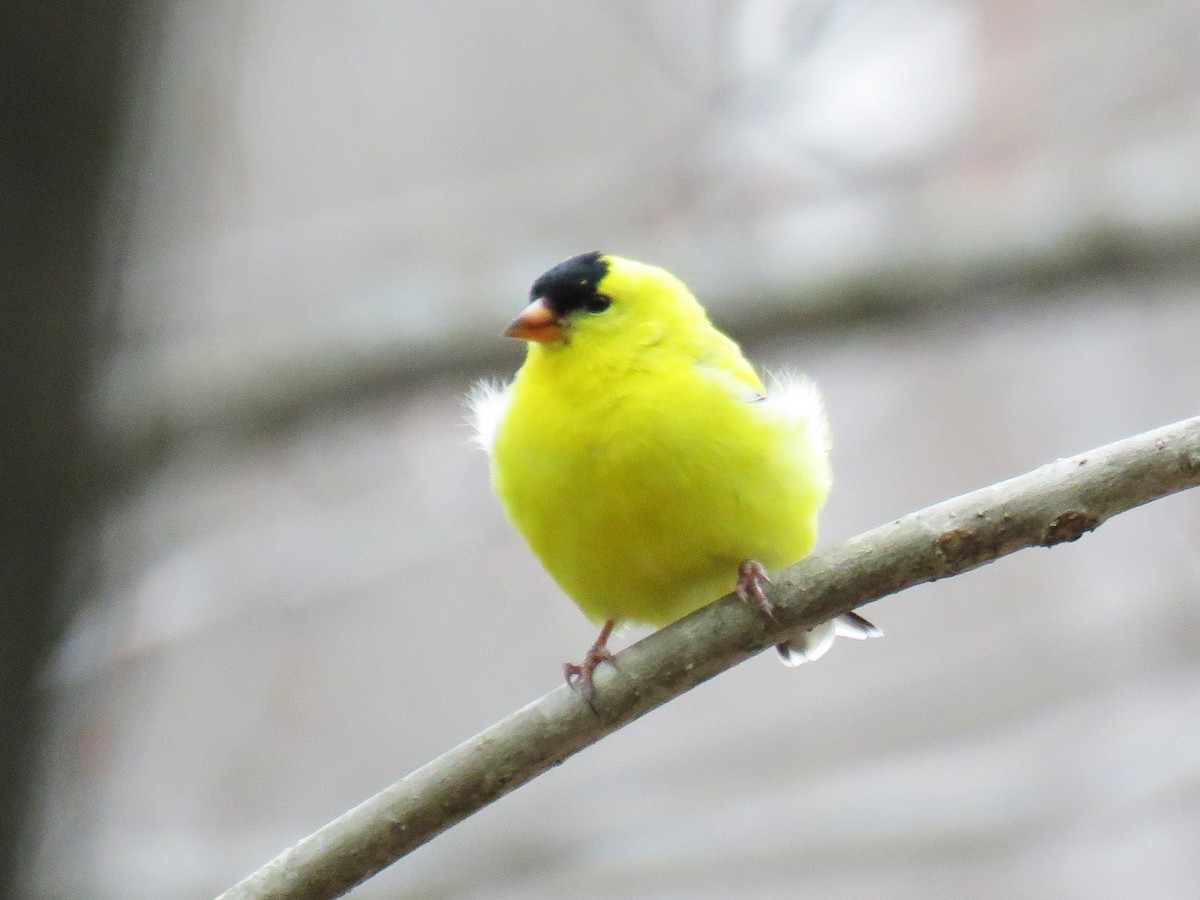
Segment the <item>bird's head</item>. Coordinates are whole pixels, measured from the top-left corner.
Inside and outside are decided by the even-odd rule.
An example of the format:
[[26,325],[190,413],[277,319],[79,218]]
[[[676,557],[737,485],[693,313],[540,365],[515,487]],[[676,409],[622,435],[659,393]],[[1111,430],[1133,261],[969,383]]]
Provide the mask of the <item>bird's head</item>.
[[612,255],[591,252],[573,257],[551,268],[534,282],[529,305],[507,328],[503,335],[527,340],[551,353],[571,345],[597,352],[629,351],[663,342],[675,335],[682,336],[708,321],[703,309],[680,279],[662,269]]

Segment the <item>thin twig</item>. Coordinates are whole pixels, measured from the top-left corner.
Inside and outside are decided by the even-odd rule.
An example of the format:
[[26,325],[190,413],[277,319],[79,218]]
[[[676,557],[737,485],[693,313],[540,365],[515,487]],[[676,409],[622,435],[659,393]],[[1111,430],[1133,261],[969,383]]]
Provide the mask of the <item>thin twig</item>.
[[633,645],[597,673],[595,710],[565,686],[558,688],[378,793],[300,842],[226,892],[218,899],[281,898],[312,900],[337,897],[468,816],[608,734],[792,633],[911,586],[962,573],[1024,548],[1073,541],[1116,514],[1200,483],[1200,416],[1049,464],[1023,475],[932,506],[818,552],[780,574],[772,590],[778,624],[728,596]]

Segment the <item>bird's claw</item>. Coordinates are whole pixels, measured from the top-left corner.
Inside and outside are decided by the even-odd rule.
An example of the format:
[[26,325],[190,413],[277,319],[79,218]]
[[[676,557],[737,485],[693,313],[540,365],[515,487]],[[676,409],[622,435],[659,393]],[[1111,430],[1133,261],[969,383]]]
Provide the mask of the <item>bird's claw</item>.
[[738,578],[735,593],[744,604],[758,606],[770,619],[775,620],[775,606],[765,593],[764,586],[771,584],[771,578],[763,565],[755,560],[746,560],[739,565]]
[[617,623],[618,619],[609,619],[604,624],[598,636],[580,664],[565,663],[563,669],[567,685],[573,689],[578,688],[588,706],[595,711],[594,700],[595,695],[594,672],[601,663],[613,661],[613,655],[607,648],[607,643]]
[[600,646],[593,646],[587,653],[582,663],[578,664],[568,662],[563,665],[564,676],[567,684],[574,689],[578,689],[587,703],[592,706],[595,697],[594,672],[600,664],[613,661],[613,655],[607,648]]

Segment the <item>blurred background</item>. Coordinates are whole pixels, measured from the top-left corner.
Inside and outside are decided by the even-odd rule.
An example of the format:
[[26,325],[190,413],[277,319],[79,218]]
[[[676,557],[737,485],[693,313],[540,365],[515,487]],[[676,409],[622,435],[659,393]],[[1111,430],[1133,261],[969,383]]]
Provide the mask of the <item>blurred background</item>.
[[[542,270],[574,253],[598,248],[661,264],[683,276],[758,363],[807,370],[825,392],[834,428],[836,482],[821,541],[828,544],[937,500],[1198,411],[1200,352],[1200,6],[1184,0],[961,0],[346,3],[15,0],[0,27],[4,440],[0,653],[0,867],[16,897],[144,900],[211,896],[358,801],[549,689],[595,635],[506,526],[464,425],[461,398],[474,378],[514,371],[523,348],[498,336]],[[592,748],[436,840],[358,890],[359,897],[1195,898],[1200,881],[1200,497],[1183,494],[1122,516],[1074,545],[1025,552],[983,570],[882,601],[867,610],[887,639],[839,646],[819,665],[787,672],[769,655],[752,660]]]

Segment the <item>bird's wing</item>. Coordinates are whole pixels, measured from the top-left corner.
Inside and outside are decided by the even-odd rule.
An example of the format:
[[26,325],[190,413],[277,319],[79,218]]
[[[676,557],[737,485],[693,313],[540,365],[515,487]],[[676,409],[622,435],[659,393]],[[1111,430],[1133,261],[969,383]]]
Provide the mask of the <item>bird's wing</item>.
[[754,368],[742,354],[736,342],[712,328],[706,336],[699,349],[695,351],[694,364],[701,370],[723,382],[737,395],[751,401],[762,399],[766,394],[766,389]]
[[746,402],[758,404],[762,414],[770,418],[802,425],[807,429],[810,441],[824,452],[828,452],[831,446],[830,431],[820,394],[814,383],[803,375],[786,370],[767,372],[765,385],[734,345],[734,353],[706,354],[695,361],[697,368],[724,385],[729,391]]
[[504,418],[512,401],[512,383],[496,379],[485,379],[474,383],[468,393],[465,400],[468,410],[468,422],[472,430],[472,442],[491,455],[494,446],[496,433],[500,423]]

